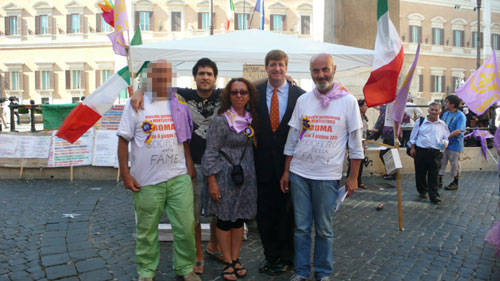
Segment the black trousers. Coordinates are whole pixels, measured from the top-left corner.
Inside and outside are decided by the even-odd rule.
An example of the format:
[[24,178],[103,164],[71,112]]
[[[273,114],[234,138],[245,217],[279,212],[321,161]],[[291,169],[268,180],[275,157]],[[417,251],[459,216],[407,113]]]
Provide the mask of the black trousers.
[[438,151],[440,150],[416,147],[416,154],[414,158],[415,170],[416,186],[417,190],[420,194],[424,194],[428,193],[431,200],[437,199],[439,198],[439,194],[437,190],[438,173],[441,166],[442,152]]
[[284,194],[280,189],[279,179],[274,179],[272,182],[258,183],[258,199],[257,222],[266,260],[270,262],[275,262],[279,260],[285,263],[289,263],[293,262],[294,247],[293,246],[293,208],[291,199],[289,193]]

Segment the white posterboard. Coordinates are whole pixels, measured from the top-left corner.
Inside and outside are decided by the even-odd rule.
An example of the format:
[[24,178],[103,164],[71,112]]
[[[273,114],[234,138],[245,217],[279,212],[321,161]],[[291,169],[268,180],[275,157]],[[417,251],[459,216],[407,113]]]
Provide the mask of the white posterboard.
[[0,158],[19,158],[16,156],[17,146],[17,139],[15,135],[1,134],[0,135]]
[[73,144],[70,143],[65,140],[55,136],[56,132],[57,131],[53,131],[51,147],[49,155],[48,164],[49,167],[57,167],[80,166],[91,165],[93,143],[94,137],[94,129],[91,129],[83,135]]
[[113,105],[112,108],[105,112],[102,117],[95,125],[96,128],[107,130],[118,130],[118,129],[124,109],[124,105]]
[[384,161],[387,174],[391,174],[398,169],[402,169],[402,165],[399,154],[397,149],[393,148],[386,152],[383,156]]
[[105,166],[118,167],[117,151],[118,143],[118,137],[115,130],[95,130],[95,138],[93,150],[92,165],[95,166]]
[[393,116],[393,102],[389,102],[391,103],[386,104],[386,111],[385,115],[384,126],[389,127],[393,127],[394,123]]
[[50,147],[51,141],[51,136],[35,136],[13,135],[0,135],[0,158],[48,158],[49,154]]

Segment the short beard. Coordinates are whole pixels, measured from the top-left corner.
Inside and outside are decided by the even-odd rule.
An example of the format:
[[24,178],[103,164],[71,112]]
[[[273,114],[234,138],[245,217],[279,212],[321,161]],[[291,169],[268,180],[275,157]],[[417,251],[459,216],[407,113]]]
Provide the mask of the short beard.
[[328,90],[332,87],[332,83],[329,82],[331,81],[327,81],[323,82],[319,82],[315,84],[318,90],[321,91]]

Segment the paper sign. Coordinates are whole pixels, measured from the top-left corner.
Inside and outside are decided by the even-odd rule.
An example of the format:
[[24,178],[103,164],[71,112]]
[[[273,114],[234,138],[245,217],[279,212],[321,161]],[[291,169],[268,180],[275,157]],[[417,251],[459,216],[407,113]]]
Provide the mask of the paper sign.
[[337,197],[337,203],[336,207],[335,212],[338,211],[338,210],[345,199],[347,195],[346,188],[345,190],[345,185],[338,189],[339,193]]
[[50,147],[51,141],[51,136],[18,136],[18,145],[17,147],[19,158],[48,158],[49,154]]
[[0,158],[19,158],[16,156],[17,144],[17,139],[15,135],[0,134]]
[[387,174],[391,174],[398,169],[402,169],[402,166],[398,151],[397,149],[390,149],[389,151],[385,153],[383,157]]
[[96,130],[95,135],[92,164],[94,166],[105,166],[118,167],[117,153],[118,141],[118,137],[115,130]]
[[389,127],[393,127],[394,125],[394,121],[392,117],[393,117],[393,102],[391,102],[386,105],[386,111],[385,115],[384,126]]
[[73,144],[70,143],[65,140],[55,136],[56,131],[53,131],[51,150],[49,155],[48,166],[51,167],[82,166],[91,165],[94,131],[95,130],[91,129],[83,135]]
[[110,130],[118,130],[122,114],[124,109],[124,105],[114,105],[110,110],[106,111],[102,117],[96,125],[99,129]]

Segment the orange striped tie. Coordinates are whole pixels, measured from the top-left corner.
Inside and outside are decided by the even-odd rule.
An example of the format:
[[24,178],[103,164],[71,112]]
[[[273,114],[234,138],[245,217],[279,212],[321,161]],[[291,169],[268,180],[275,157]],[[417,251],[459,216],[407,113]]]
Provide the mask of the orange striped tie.
[[277,129],[279,125],[280,120],[279,119],[279,102],[277,94],[278,88],[273,89],[273,94],[271,99],[270,112],[270,119],[272,131],[275,132]]

